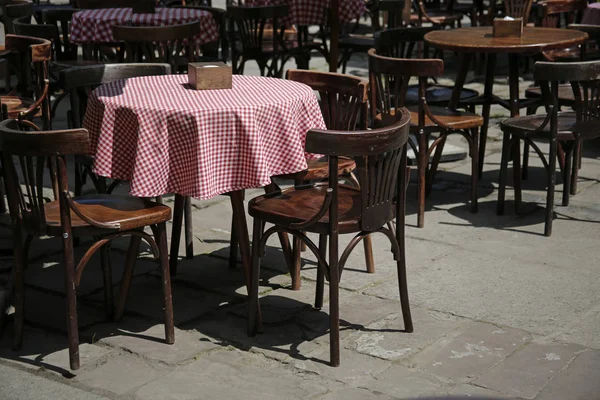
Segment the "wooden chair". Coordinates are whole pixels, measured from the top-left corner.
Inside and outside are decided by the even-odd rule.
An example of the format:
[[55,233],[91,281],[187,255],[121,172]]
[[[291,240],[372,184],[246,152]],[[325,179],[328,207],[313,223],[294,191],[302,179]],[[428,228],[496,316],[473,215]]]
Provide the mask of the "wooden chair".
[[[389,29],[378,32],[375,36],[375,47],[377,54],[388,57],[399,58],[428,58],[429,51],[428,45],[424,40],[425,34],[440,28],[436,26],[431,27],[410,27]],[[448,104],[452,95],[452,87],[440,85],[435,83],[427,85],[426,94],[427,103],[431,105],[444,106]],[[407,90],[406,99],[407,104],[418,104],[418,85],[410,85]],[[470,89],[463,88],[460,94],[460,100],[466,100],[480,95],[477,91]]]
[[[189,5],[187,0],[185,6],[172,4],[171,8],[181,8],[201,10],[211,13],[216,24],[219,33],[219,37],[216,41],[203,44],[200,46],[202,55],[197,61],[209,61],[220,60],[226,62],[229,57],[229,44],[227,30],[227,12],[222,9],[209,6]],[[219,55],[219,47],[221,50],[221,55]]]
[[[417,136],[418,144],[409,141],[417,159],[418,179],[418,226],[423,228],[426,191],[429,191],[441,156],[441,149],[448,134],[459,133],[467,140],[472,163],[471,190],[471,212],[477,212],[478,128],[483,125],[483,118],[475,114],[453,110],[443,107],[429,106],[426,99],[427,81],[429,77],[442,76],[444,64],[440,59],[405,59],[379,56],[373,48],[369,53],[369,70],[371,93],[371,115],[376,127],[389,125],[402,116],[396,112],[407,104],[405,96],[411,77],[417,77],[419,82],[419,101],[417,105],[408,107],[411,117],[410,132]],[[429,139],[432,133],[439,133],[438,138],[429,146]],[[429,169],[430,155],[435,148],[436,150]]]
[[[402,314],[406,333],[413,331],[407,288],[404,234],[405,200],[406,194],[406,147],[409,131],[409,111],[398,109],[398,121],[386,127],[369,131],[309,130],[306,140],[306,152],[328,155],[330,175],[327,183],[309,185],[257,197],[249,202],[249,214],[254,218],[253,231],[253,259],[249,299],[248,331],[251,336],[263,329],[259,301],[259,283],[260,261],[266,241],[273,233],[280,232],[291,234],[303,241],[318,259],[317,290],[314,308],[321,309],[323,302],[324,280],[329,280],[330,364],[335,367],[340,365],[339,344],[339,281],[349,255],[356,245],[366,236],[373,233],[384,233],[392,243],[392,252],[397,263],[398,277]],[[339,157],[343,155],[353,157],[357,165],[357,172],[360,188],[339,185],[337,174]],[[356,234],[339,256],[338,238],[340,234]],[[319,234],[319,247],[301,232],[304,231]],[[264,232],[264,223],[272,223],[273,227]],[[392,231],[390,222],[396,219],[396,230]],[[327,244],[329,241],[329,256],[326,262]]]
[[528,24],[532,7],[533,0],[503,0],[503,7],[499,5],[497,0],[491,0],[486,18],[486,25],[492,25],[495,17],[508,16],[514,18],[522,18],[524,24]]
[[[575,193],[578,174],[577,160],[579,160],[580,143],[584,140],[592,139],[600,137],[600,116],[597,105],[599,100],[600,86],[600,61],[590,61],[586,62],[566,63],[537,62],[534,67],[534,79],[540,82],[548,96],[545,96],[548,115],[534,115],[517,118],[512,118],[502,122],[500,126],[504,134],[497,209],[497,214],[503,214],[507,169],[512,148],[513,154],[513,171],[515,194],[515,212],[518,212],[521,201],[521,177],[518,153],[521,139],[530,145],[540,157],[548,173],[546,211],[544,235],[549,237],[552,232],[556,167],[559,143],[566,155],[562,172],[563,182],[562,206],[567,206],[569,201],[569,193]],[[559,99],[560,82],[570,82],[575,100],[573,106],[574,112],[560,112]],[[547,160],[534,139],[544,137],[549,140],[549,154]]]
[[452,0],[448,1],[444,6],[440,0],[414,0],[413,7],[415,12],[410,15],[410,24],[414,26],[422,26],[423,23],[430,23],[435,26],[446,27],[446,26],[455,27],[461,27],[461,21],[463,14],[453,10],[454,1]]
[[[14,120],[7,120],[0,123],[0,139],[10,212],[12,220],[14,246],[15,336],[15,349],[21,349],[23,338],[24,304],[24,268],[27,261],[27,253],[33,238],[47,235],[62,238],[64,258],[67,323],[70,365],[72,370],[80,367],[76,289],[83,271],[91,256],[101,249],[105,291],[105,304],[108,314],[112,316],[112,281],[109,257],[109,242],[117,237],[129,236],[142,238],[149,243],[156,257],[160,259],[162,274],[166,343],[170,344],[174,342],[173,316],[165,223],[170,219],[171,211],[169,207],[134,197],[99,195],[70,197],[65,156],[90,153],[90,144],[87,131],[83,129],[56,131],[26,131],[21,124]],[[129,253],[115,314],[117,320],[122,317],[131,281],[136,255]],[[73,235],[90,235],[98,238],[75,266],[73,249]],[[46,202],[43,196],[44,171],[48,163],[57,178],[51,182],[57,200]],[[26,190],[21,189],[18,175],[24,176]],[[148,226],[152,228],[154,238],[142,230]]]
[[11,72],[16,73],[17,83],[11,90],[7,78],[7,95],[0,96],[0,101],[3,106],[6,105],[7,117],[23,121],[29,121],[35,117],[41,117],[44,129],[49,129],[51,125],[50,118],[50,108],[48,95],[49,87],[49,63],[51,59],[51,41],[39,38],[16,35],[7,35],[5,39],[6,50],[11,52],[9,59],[9,77]]
[[14,20],[24,17],[33,17],[34,11],[33,3],[27,2],[16,2],[7,4],[2,7],[2,11],[1,22],[3,23],[5,35],[10,34],[15,34],[14,25]]
[[[243,74],[245,63],[249,60],[255,60],[258,64],[262,76],[272,76],[281,77],[283,66],[282,59],[283,55],[281,46],[283,39],[284,30],[278,21],[288,15],[288,5],[278,5],[276,6],[253,7],[235,6],[227,6],[228,17],[238,30],[236,31],[230,26],[230,41],[232,48],[232,65],[234,74]],[[266,30],[271,32],[271,37],[268,41],[265,33]]]
[[134,63],[138,62],[153,63],[165,63],[170,64],[173,72],[187,69],[187,64],[196,60],[196,43],[194,37],[200,33],[200,25],[199,20],[185,24],[164,26],[113,26],[112,30],[114,39],[124,42],[125,54],[125,62]]

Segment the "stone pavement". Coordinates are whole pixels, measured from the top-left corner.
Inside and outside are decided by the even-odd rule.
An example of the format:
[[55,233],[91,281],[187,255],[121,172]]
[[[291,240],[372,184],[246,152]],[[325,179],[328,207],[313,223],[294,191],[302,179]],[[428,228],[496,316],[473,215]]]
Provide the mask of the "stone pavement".
[[[341,281],[341,367],[328,367],[328,302],[321,311],[313,310],[315,259],[304,252],[301,291],[292,291],[277,240],[272,241],[263,260],[261,291],[265,331],[253,339],[246,336],[246,306],[241,267],[230,271],[228,263],[231,212],[227,197],[194,202],[194,259],[181,259],[179,272],[172,285],[177,332],[174,346],[163,345],[160,281],[156,263],[150,259],[147,248],[139,260],[125,318],[119,323],[105,322],[100,266],[97,259],[85,270],[79,292],[81,370],[69,371],[66,344],[60,241],[47,238],[35,242],[27,275],[25,344],[20,352],[11,351],[12,324],[8,324],[0,341],[0,398],[5,399],[328,399],[355,399],[474,398],[555,400],[572,399],[600,400],[600,245],[600,141],[586,143],[578,190],[568,207],[557,206],[553,237],[543,237],[544,172],[533,154],[529,180],[524,182],[524,212],[512,214],[512,188],[508,188],[507,214],[495,215],[501,139],[496,125],[506,111],[495,108],[483,179],[479,185],[480,211],[471,215],[466,203],[469,196],[469,160],[443,164],[427,203],[425,229],[416,228],[416,185],[409,186],[407,229],[408,283],[415,329],[414,333],[404,333],[399,307],[395,265],[384,237],[373,237],[377,273],[366,274],[361,246],[351,255]],[[127,241],[113,243],[112,262],[117,289]],[[0,245],[11,245],[8,217],[0,218]],[[365,76],[366,59],[356,55],[348,72]],[[7,281],[11,260],[0,260],[0,288]],[[448,77],[453,77],[454,56],[447,53]],[[498,76],[497,92],[507,92],[505,78]],[[314,59],[311,67],[326,69],[322,60]],[[481,80],[473,80],[468,86],[481,89]],[[258,189],[248,191],[248,199],[262,192]],[[457,138],[451,142],[464,147],[467,143]],[[557,198],[563,188],[559,179]],[[81,256],[85,242],[76,250]]]

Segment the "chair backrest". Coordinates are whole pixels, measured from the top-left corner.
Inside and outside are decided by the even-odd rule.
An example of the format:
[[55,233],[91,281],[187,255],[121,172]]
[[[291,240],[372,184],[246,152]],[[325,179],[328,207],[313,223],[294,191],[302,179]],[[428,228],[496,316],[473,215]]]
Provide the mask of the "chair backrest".
[[24,17],[32,17],[34,11],[32,3],[25,2],[21,3],[8,4],[2,7],[2,17],[1,19],[4,26],[5,34],[15,34],[14,27],[14,20]]
[[47,108],[49,105],[48,98],[49,78],[49,65],[52,55],[52,45],[50,41],[41,38],[17,35],[6,35],[5,42],[5,49],[11,51],[16,55],[10,60],[16,64],[10,67],[16,72],[18,81],[17,85],[9,93],[9,95],[19,95],[28,98],[34,98],[35,101],[31,107],[19,116],[20,119],[26,119],[32,116],[41,105],[44,116],[44,126],[49,128],[49,116]]
[[100,64],[87,66],[69,68],[60,72],[59,83],[59,87],[64,91],[69,92],[71,107],[68,113],[68,122],[70,128],[81,128],[83,119],[87,106],[88,95],[89,91],[103,84],[123,79],[146,76],[168,75],[172,72],[169,64]]
[[409,82],[412,77],[417,77],[419,82],[419,118],[424,120],[425,116],[427,79],[429,77],[439,76],[443,73],[444,67],[443,61],[439,59],[414,59],[386,57],[377,54],[375,48],[368,51],[369,61],[369,77],[371,94],[370,99],[371,115],[377,126],[377,120],[383,125],[387,125],[401,117],[397,112],[405,103]]
[[167,63],[171,65],[175,72],[178,65],[183,65],[183,60],[185,56],[187,62],[194,62],[196,55],[195,49],[196,45],[194,37],[200,33],[200,25],[199,21],[184,23],[186,24],[163,26],[113,26],[112,31],[114,39],[125,43],[125,48],[126,62]]
[[537,26],[558,28],[561,27],[561,21],[564,20],[566,26],[576,22],[580,22],[583,12],[587,7],[588,3],[587,0],[563,0],[559,1],[544,1],[536,3],[533,7],[535,11],[535,25]]
[[[398,120],[388,126],[378,129],[352,132],[328,130],[310,130],[306,137],[306,151],[329,156],[329,171],[337,171],[338,156],[353,156],[357,166],[355,172],[360,183],[361,199],[361,229],[365,231],[373,231],[379,229],[394,218],[394,208],[399,205],[394,201],[405,187],[406,146],[409,134],[410,116],[406,109],[398,109]],[[331,224],[337,225],[337,195],[338,181],[337,172],[329,175],[329,186],[332,190],[332,198],[329,214]]]
[[227,30],[227,13],[225,10],[208,6],[194,5],[189,5],[189,0],[184,7],[177,5],[172,8],[180,8],[202,10],[211,13],[216,24],[219,35],[218,39],[216,41],[207,43],[201,45],[202,59],[212,59],[216,60],[219,59],[219,46],[221,49],[221,59],[225,61],[227,58],[228,51]]
[[[242,46],[243,51],[248,54],[255,52],[261,52],[263,48],[263,40],[266,39],[265,34],[265,28],[268,27],[274,34],[279,35],[281,26],[279,22],[280,19],[287,16],[289,9],[287,5],[277,5],[273,6],[250,7],[238,6],[227,6],[227,15],[235,24]],[[229,33],[233,36],[231,42],[233,47],[236,39],[233,30]],[[278,40],[273,40],[274,50],[277,53],[278,44]]]
[[130,8],[139,0],[77,0],[76,3],[77,8],[82,9],[91,9],[114,8]]
[[[30,131],[23,125],[15,120],[6,120],[0,123],[0,149],[3,159],[8,202],[12,219],[23,226],[27,231],[39,235],[46,234],[46,221],[44,207],[45,200],[43,191],[46,168],[50,165],[51,169],[57,172],[57,182],[50,182],[53,188],[56,184],[59,193],[68,190],[66,167],[63,156],[78,154],[87,154],[90,149],[88,132],[83,129],[60,131]],[[23,187],[19,181],[19,175],[23,181]]]
[[581,134],[586,134],[587,138],[600,137],[600,61],[588,61],[567,63],[563,62],[537,62],[534,67],[534,79],[540,82],[547,106],[551,108],[553,113],[557,113],[559,109],[559,85],[563,82],[569,82],[572,88],[575,101],[573,107],[576,114],[576,124],[574,131]]
[[505,10],[505,14],[510,17],[517,18],[522,18],[525,25],[529,18],[533,0],[504,0]]
[[415,51],[422,52],[426,56],[428,53],[428,44],[424,40],[425,34],[440,28],[436,26],[424,27],[397,28],[380,31],[375,34],[375,46],[377,54],[389,57],[400,58],[412,58]]
[[54,26],[56,30],[56,37],[53,42],[56,60],[58,61],[77,60],[77,52],[78,48],[70,42],[70,28],[72,15],[81,10],[70,8],[52,8],[42,11],[42,20],[44,24]]
[[327,129],[351,131],[356,129],[358,118],[362,118],[362,128],[366,130],[366,115],[368,98],[367,94],[368,86],[368,82],[355,76],[324,72],[291,69],[287,71],[286,79],[298,82],[305,84],[319,93],[319,102]]

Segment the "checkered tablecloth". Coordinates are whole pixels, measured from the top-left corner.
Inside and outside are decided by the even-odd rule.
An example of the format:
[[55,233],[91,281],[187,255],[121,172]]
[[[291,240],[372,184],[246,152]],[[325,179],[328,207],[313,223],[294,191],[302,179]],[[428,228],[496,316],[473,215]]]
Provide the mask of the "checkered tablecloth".
[[[324,8],[328,6],[329,0],[246,0],[246,4],[252,6],[260,6],[286,4],[289,6],[289,19],[284,22],[300,26],[317,25],[323,25],[325,16]],[[340,22],[344,23],[349,22],[358,18],[366,11],[364,0],[340,0],[339,7]]]
[[80,45],[86,43],[105,43],[114,42],[112,34],[112,27],[116,25],[157,26],[173,25],[187,23],[200,20],[201,32],[196,38],[197,45],[212,42],[218,40],[219,34],[216,23],[211,13],[203,10],[176,8],[157,8],[154,14],[134,14],[131,8],[109,8],[107,9],[94,9],[81,11],[73,14],[70,29],[70,39],[72,43]]
[[90,133],[95,164],[93,169],[98,175],[130,181],[130,194],[141,197],[152,197],[169,193],[174,193],[205,199],[236,190],[261,187],[269,183],[271,176],[301,171],[306,168],[304,145],[306,132],[312,128],[324,129],[325,125],[315,94],[308,86],[295,82],[272,78],[233,75],[233,89],[200,91],[188,87],[186,74],[165,76],[142,77],[118,81],[98,87],[90,97],[83,125]]

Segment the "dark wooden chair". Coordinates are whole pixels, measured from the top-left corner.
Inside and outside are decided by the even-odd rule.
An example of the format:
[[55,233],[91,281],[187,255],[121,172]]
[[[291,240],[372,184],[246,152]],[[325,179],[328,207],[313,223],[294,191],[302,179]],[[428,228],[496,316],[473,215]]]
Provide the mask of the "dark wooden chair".
[[413,9],[415,10],[410,16],[410,24],[416,26],[421,26],[425,23],[430,23],[435,26],[444,27],[461,27],[461,21],[463,14],[453,10],[454,0],[448,0],[445,4],[439,0],[413,0]]
[[[375,43],[378,32],[374,32],[369,34],[358,34],[348,33],[340,37],[339,42],[339,46],[341,54],[340,64],[342,67],[342,73],[346,73],[347,64],[353,53],[367,53],[369,49],[375,47]],[[390,29],[397,28],[402,26],[402,14],[405,4],[405,0],[388,0],[386,1],[378,1],[377,6],[377,12],[371,14],[372,24],[380,29]],[[385,17],[384,25],[382,28],[379,23],[380,13],[383,13]]]
[[45,39],[18,35],[7,35],[5,39],[5,49],[11,53],[8,58],[9,62],[9,73],[14,72],[17,78],[17,83],[12,89],[7,85],[7,94],[0,97],[0,102],[5,106],[9,118],[24,121],[29,121],[36,117],[41,117],[44,129],[49,129],[51,125],[50,118],[50,107],[48,95],[49,87],[49,63],[51,59],[51,42]]
[[14,21],[19,18],[26,17],[32,18],[34,13],[33,3],[27,2],[14,2],[2,6],[2,10],[1,21],[3,23],[5,35],[10,34],[15,34],[14,25]]
[[[171,8],[183,8],[201,10],[211,13],[216,24],[219,33],[219,37],[216,41],[203,44],[200,46],[201,50],[201,55],[196,61],[211,61],[218,60],[226,62],[229,57],[229,44],[227,30],[227,12],[222,9],[209,6],[193,5],[189,5],[187,1],[185,6],[179,5],[172,5]],[[219,48],[221,52],[219,56]]]
[[[10,212],[12,220],[14,246],[15,338],[15,348],[20,349],[23,341],[24,299],[24,268],[27,261],[27,253],[33,238],[47,235],[62,238],[64,258],[68,343],[71,370],[80,367],[76,289],[83,271],[91,256],[101,250],[105,292],[105,304],[108,314],[112,316],[112,281],[109,257],[110,241],[119,237],[128,236],[144,239],[149,243],[156,257],[160,259],[162,274],[166,342],[171,345],[174,341],[174,331],[166,232],[166,222],[171,218],[171,211],[169,207],[134,197],[99,195],[70,197],[65,156],[90,153],[89,133],[83,129],[56,131],[34,131],[20,130],[24,127],[16,120],[7,120],[0,123],[0,149],[2,153]],[[136,256],[134,252],[128,256],[115,315],[117,320],[122,317],[131,281]],[[73,235],[88,235],[98,238],[76,265],[73,250]],[[50,183],[54,189],[56,200],[47,203],[43,196],[43,175],[48,164],[56,179]],[[21,189],[18,175],[23,176],[26,190]],[[154,238],[142,230],[149,226],[153,230]]]
[[173,72],[187,70],[187,64],[196,60],[197,55],[194,37],[200,33],[200,24],[197,20],[186,24],[163,26],[113,26],[112,30],[114,39],[124,42],[125,56],[125,62],[134,63],[138,62],[153,63],[165,63],[170,64]]
[[[444,66],[443,61],[438,59],[405,59],[379,56],[373,48],[369,53],[369,69],[371,93],[371,114],[375,127],[385,126],[395,122],[401,115],[395,112],[406,105],[405,96],[411,77],[417,77],[419,82],[419,103],[408,107],[411,117],[410,131],[417,137],[418,143],[409,142],[417,158],[418,180],[418,226],[423,228],[426,191],[429,191],[441,156],[441,150],[448,134],[459,133],[467,140],[472,163],[471,190],[471,212],[477,212],[478,129],[483,123],[483,118],[476,114],[452,110],[445,107],[429,106],[426,99],[427,81],[429,77],[441,76]],[[439,133],[438,137],[429,146],[429,139],[432,133]],[[435,148],[436,151],[429,168],[430,155]]]
[[272,76],[281,77],[283,66],[283,51],[284,29],[279,22],[280,19],[287,16],[289,10],[287,5],[279,5],[275,6],[254,7],[234,6],[227,6],[228,19],[235,25],[237,32],[230,26],[230,41],[232,48],[232,65],[234,74],[243,74],[245,63],[251,59],[257,62],[262,76]]
[[[377,54],[388,57],[399,58],[428,58],[429,51],[428,45],[424,40],[425,34],[440,28],[436,26],[430,27],[410,27],[390,29],[384,30],[376,33],[375,38],[375,47]],[[427,103],[431,105],[442,106],[446,106],[450,101],[452,94],[452,87],[440,85],[435,82],[427,85],[426,94]],[[406,99],[407,104],[418,104],[418,85],[410,85],[407,90]],[[479,95],[477,91],[470,89],[463,88],[460,94],[460,99],[464,100],[475,97]]]
[[[409,304],[406,274],[404,226],[406,189],[406,147],[409,131],[409,111],[398,109],[398,121],[384,128],[366,131],[309,130],[306,140],[306,152],[328,155],[330,175],[327,183],[315,184],[259,196],[248,203],[249,214],[254,218],[253,237],[253,259],[249,300],[248,329],[250,336],[263,329],[258,294],[260,262],[266,241],[272,233],[281,232],[291,234],[303,241],[318,259],[317,290],[314,308],[321,309],[323,302],[324,280],[329,280],[330,336],[330,362],[332,366],[339,366],[339,281],[348,257],[353,249],[365,236],[375,233],[385,233],[392,245],[392,252],[397,263],[398,277],[402,314],[406,332],[412,332],[413,328]],[[339,185],[337,175],[339,156],[354,157],[360,188]],[[340,256],[338,238],[340,234],[355,234]],[[301,232],[304,231],[319,234],[319,247]],[[264,223],[271,223],[275,226],[263,233]],[[396,219],[396,230],[392,231],[390,222]],[[329,241],[329,256],[326,262],[327,244]]]
[[[534,115],[517,118],[512,118],[502,122],[500,126],[504,134],[500,175],[497,213],[503,215],[507,168],[512,149],[513,172],[515,193],[515,211],[518,212],[521,200],[521,177],[518,153],[521,139],[530,145],[540,157],[548,173],[546,211],[544,235],[549,237],[552,232],[556,167],[559,143],[565,154],[564,166],[562,170],[563,183],[562,206],[568,206],[569,194],[576,192],[580,143],[584,140],[600,137],[600,115],[597,107],[600,91],[600,61],[583,62],[569,63],[537,62],[534,67],[534,79],[539,82],[547,96],[545,96],[548,115]],[[560,82],[570,82],[574,99],[573,112],[560,112],[559,102]],[[546,159],[541,150],[534,140],[538,138],[545,138],[549,140],[549,155]]]

